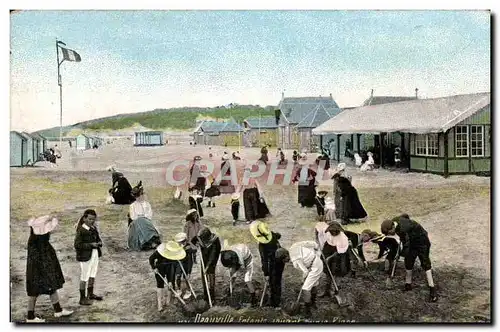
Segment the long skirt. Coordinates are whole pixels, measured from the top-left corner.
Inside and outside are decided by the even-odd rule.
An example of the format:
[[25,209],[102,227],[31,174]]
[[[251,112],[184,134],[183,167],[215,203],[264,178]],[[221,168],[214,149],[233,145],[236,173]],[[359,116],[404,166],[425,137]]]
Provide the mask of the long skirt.
[[298,203],[302,205],[304,207],[311,207],[315,206],[316,200],[316,189],[314,185],[299,185],[298,188]]
[[219,185],[219,189],[221,194],[231,194],[235,192],[235,186],[231,184],[231,181],[229,180],[221,180]]
[[246,221],[254,221],[254,220],[267,217],[270,213],[266,203],[264,202],[260,202],[260,196],[257,188],[248,188],[243,191],[243,197],[245,216]]
[[65,282],[63,274],[55,251],[51,244],[48,242],[49,234],[37,236],[32,233],[28,245],[26,276],[26,285],[27,295],[32,297],[42,295],[42,294],[51,295],[57,290],[62,288]]
[[128,245],[129,249],[136,251],[147,250],[154,248],[161,243],[161,237],[158,231],[149,219],[141,217],[132,222],[129,227],[128,232]]
[[210,198],[220,196],[221,193],[220,188],[219,186],[212,185],[211,187],[207,189],[205,193],[205,197]]

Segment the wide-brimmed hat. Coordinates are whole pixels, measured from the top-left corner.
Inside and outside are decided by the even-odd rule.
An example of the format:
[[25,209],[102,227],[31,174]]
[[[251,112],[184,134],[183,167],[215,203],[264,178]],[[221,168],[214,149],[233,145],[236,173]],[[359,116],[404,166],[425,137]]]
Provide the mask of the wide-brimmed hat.
[[240,197],[240,193],[234,193],[231,195],[231,199],[234,200],[238,200]]
[[179,243],[185,241],[187,238],[187,234],[183,232],[176,234],[174,238],[175,242]]
[[250,226],[250,231],[253,237],[260,243],[264,244],[269,243],[272,239],[272,232],[271,232],[267,223],[260,221],[254,221]]
[[111,165],[107,167],[106,170],[109,171],[113,172],[116,171],[116,167],[115,165]]
[[339,172],[345,170],[346,166],[346,164],[344,163],[339,163],[336,168],[336,171]]
[[320,191],[316,193],[318,194],[317,195],[321,197],[325,197],[328,193],[327,191]]
[[186,218],[187,218],[191,215],[198,212],[197,211],[196,209],[189,209],[186,214]]
[[165,258],[169,259],[170,260],[181,260],[185,258],[186,257],[186,253],[183,247],[181,246],[177,243],[173,241],[168,241],[167,243],[163,243],[158,246],[157,249],[158,253]]
[[34,234],[39,235],[43,235],[53,231],[56,227],[58,224],[58,218],[52,218],[51,220],[49,215],[45,215],[45,216],[38,217],[36,218],[34,217],[28,220],[28,224],[33,230]]
[[229,160],[229,155],[228,154],[224,154],[223,153],[222,160]]

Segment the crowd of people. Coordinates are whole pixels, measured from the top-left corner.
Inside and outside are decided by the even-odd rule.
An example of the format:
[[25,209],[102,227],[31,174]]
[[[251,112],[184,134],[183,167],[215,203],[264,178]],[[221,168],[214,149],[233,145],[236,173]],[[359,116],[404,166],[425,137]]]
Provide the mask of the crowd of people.
[[[163,239],[154,223],[151,205],[146,201],[141,180],[133,189],[123,174],[112,167],[112,187],[109,191],[108,203],[129,205],[128,222],[128,248],[132,250],[154,250],[148,262],[155,275],[157,294],[157,306],[159,311],[172,303],[172,296],[186,300],[193,296],[191,275],[195,264],[200,264],[201,277],[204,294],[203,299],[211,306],[217,302],[215,278],[218,262],[228,271],[231,293],[236,276],[241,275],[250,294],[250,306],[258,306],[257,294],[253,281],[255,263],[250,244],[236,243],[231,246],[202,222],[204,199],[208,200],[207,207],[215,207],[214,197],[226,194],[231,195],[231,211],[234,226],[239,219],[240,199],[242,195],[246,222],[258,248],[262,269],[269,292],[268,302],[263,305],[278,309],[282,307],[282,279],[287,262],[303,273],[301,292],[305,303],[305,316],[311,317],[317,297],[332,296],[339,290],[331,287],[335,277],[355,277],[359,268],[368,269],[368,263],[363,252],[363,245],[370,242],[379,246],[378,258],[385,258],[384,269],[391,279],[399,257],[404,257],[406,273],[404,291],[412,290],[412,271],[417,257],[425,271],[430,292],[429,301],[436,302],[437,298],[429,255],[431,244],[424,228],[406,214],[382,222],[380,233],[367,229],[358,234],[344,229],[344,225],[354,222],[362,222],[367,216],[344,164],[339,164],[332,174],[334,199],[327,197],[328,191],[317,191],[316,169],[308,163],[307,153],[297,155],[293,182],[298,184],[298,204],[304,208],[316,207],[318,221],[311,230],[314,241],[299,241],[286,248],[281,245],[282,235],[271,229],[264,219],[271,215],[265,200],[263,189],[257,179],[250,177],[247,185],[234,185],[231,181],[216,183],[211,175],[203,172],[200,166],[201,156],[195,156],[189,173],[193,181],[189,186],[188,208],[183,229],[170,239]],[[72,311],[61,308],[57,293],[65,281],[55,251],[49,242],[51,232],[56,228],[58,221],[50,216],[29,219],[30,235],[28,246],[26,287],[29,299],[27,322],[44,322],[34,315],[37,296],[48,294],[53,304],[55,317],[70,316]],[[96,225],[97,212],[90,209],[85,211],[76,225],[74,245],[77,260],[80,264],[80,305],[90,305],[95,301],[102,301],[103,297],[94,293],[99,260],[101,256],[103,243]],[[235,171],[228,162],[229,154],[223,153],[221,169],[226,176]],[[261,162],[267,163],[267,147],[261,150]],[[285,161],[283,152],[278,151],[280,162]],[[245,166],[244,172],[252,172],[252,166]],[[326,279],[318,293],[322,275]]]

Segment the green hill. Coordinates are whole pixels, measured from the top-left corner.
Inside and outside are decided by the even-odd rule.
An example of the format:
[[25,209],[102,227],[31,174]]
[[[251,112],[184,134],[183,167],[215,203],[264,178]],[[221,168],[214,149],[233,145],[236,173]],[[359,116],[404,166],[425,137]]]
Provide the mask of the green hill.
[[[274,116],[274,106],[269,106],[263,107],[251,105],[237,105],[229,108],[223,107],[207,108],[183,107],[185,108],[157,109],[151,111],[127,114],[121,114],[109,117],[95,119],[79,123],[69,126],[63,127],[63,135],[83,131],[103,131],[118,130],[128,128],[138,124],[151,129],[189,130],[195,128],[197,120],[206,119],[228,119],[232,117],[240,124],[245,118],[255,116]],[[46,137],[59,137],[59,127],[54,127],[36,132]]]

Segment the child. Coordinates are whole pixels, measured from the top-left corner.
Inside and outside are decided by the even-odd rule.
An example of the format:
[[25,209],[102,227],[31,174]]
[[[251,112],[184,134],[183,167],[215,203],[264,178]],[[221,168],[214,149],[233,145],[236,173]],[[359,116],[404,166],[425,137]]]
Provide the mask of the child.
[[[168,241],[170,242],[160,244],[155,251],[149,258],[149,263],[155,274],[157,289],[157,295],[158,311],[163,310],[164,300],[164,290],[165,286],[163,278],[166,279],[170,286],[173,288],[175,277],[178,273],[179,268],[179,261],[183,260],[186,256],[186,252],[180,245],[173,241]],[[167,295],[166,304],[169,305],[171,300],[171,294],[170,289],[167,285]],[[161,278],[158,274],[162,276]]]
[[58,290],[62,288],[65,281],[56,252],[50,243],[50,236],[58,224],[58,220],[48,215],[42,217],[32,218],[27,222],[30,227],[30,234],[27,246],[26,285],[26,289],[28,297],[28,313],[26,323],[42,323],[46,320],[35,316],[35,307],[37,298],[41,295],[49,295],[54,309],[54,317],[60,317],[72,315],[73,311],[61,308],[59,301]]
[[[215,269],[221,253],[222,246],[220,238],[207,227],[203,227],[199,232],[198,236],[192,241],[195,245],[199,245],[205,270],[200,269],[202,274],[202,280],[204,292],[204,299],[208,302],[208,297],[207,288],[209,288],[210,296],[213,304],[215,297]],[[206,274],[208,285],[205,284],[204,274]]]
[[236,273],[240,271],[244,272],[244,280],[249,290],[251,297],[251,303],[252,307],[256,306],[258,301],[255,294],[255,290],[252,282],[253,272],[253,256],[249,249],[247,245],[243,244],[236,244],[227,249],[221,251],[221,261],[222,265],[230,270],[230,278],[232,283],[236,277]]
[[215,185],[215,181],[213,177],[211,176],[208,177],[209,185],[205,192],[205,198],[206,196],[209,200],[207,207],[215,207],[215,203],[213,201],[214,197],[220,196],[221,194],[220,189],[218,185]]
[[257,241],[259,244],[259,251],[262,265],[262,269],[264,276],[269,278],[268,281],[270,293],[271,294],[270,303],[272,307],[276,308],[280,307],[281,299],[281,286],[283,269],[279,268],[277,270],[276,261],[276,250],[281,247],[279,240],[281,238],[281,234],[270,231],[266,223],[259,221],[254,221],[249,228],[252,235]]
[[192,259],[194,264],[196,264],[196,245],[192,242],[197,236],[199,232],[202,227],[199,216],[196,210],[191,209],[187,211],[185,218],[186,222],[184,226],[184,233],[186,234],[186,238],[187,244],[191,250]]
[[[99,259],[102,255],[102,242],[95,224],[97,216],[95,210],[89,209],[84,212],[78,223],[74,243],[74,247],[76,250],[76,257],[79,262],[81,267],[80,288],[80,305],[92,305],[91,299],[99,301],[103,300],[103,296],[98,296],[94,294],[95,278],[96,277]],[[87,288],[88,293],[86,296],[86,289]]]
[[240,194],[238,193],[233,193],[231,197],[231,211],[233,218],[233,226],[235,226],[237,221],[239,217],[240,201],[239,202]]
[[[188,284],[188,280],[192,272],[193,262],[194,262],[193,258],[196,251],[192,249],[190,244],[187,241],[187,237],[186,233],[179,233],[175,235],[175,242],[181,246],[186,252],[186,257],[180,261],[183,267],[184,271],[183,273],[182,269],[179,269],[176,278],[176,288],[180,289],[181,293],[180,295],[183,296],[183,299],[189,299],[192,294]],[[181,287],[181,280],[184,279],[185,283],[184,287]],[[186,276],[184,276],[184,272],[186,273]]]
[[325,198],[328,193],[327,191],[319,191],[317,194],[316,198],[316,202],[315,202],[317,210],[318,217],[324,216],[325,214]]
[[318,244],[312,241],[295,242],[290,248],[289,251],[283,248],[279,248],[276,253],[277,260],[284,263],[291,262],[294,268],[302,272],[302,292],[304,297],[305,307],[305,314],[307,317],[311,317],[311,309],[314,305],[315,301],[313,294],[314,290],[317,286],[323,270],[323,265]]
[[408,291],[412,289],[412,272],[416,258],[418,257],[421,265],[425,271],[430,292],[429,298],[430,302],[435,302],[438,300],[433,280],[431,262],[429,257],[431,244],[426,230],[418,223],[410,219],[408,215],[404,214],[391,220],[385,220],[381,226],[381,231],[384,235],[388,235],[392,236],[397,234],[401,240],[403,245],[403,254],[405,262],[406,274],[405,287],[405,291]]
[[199,190],[195,188],[191,188],[190,191],[190,195],[188,199],[190,209],[193,209],[197,211],[200,217],[204,217],[202,206],[203,198],[200,194]]

